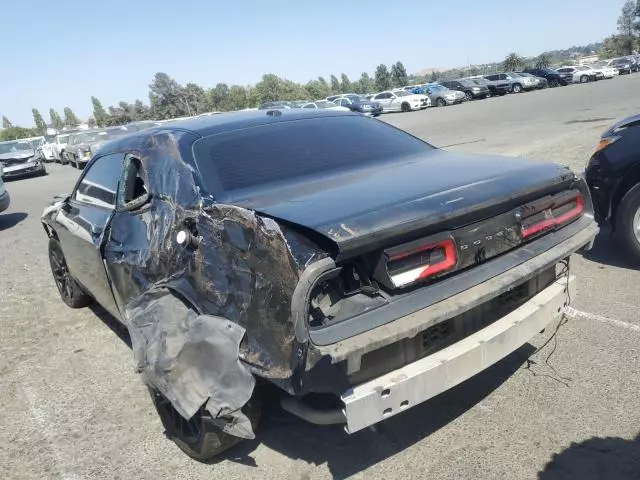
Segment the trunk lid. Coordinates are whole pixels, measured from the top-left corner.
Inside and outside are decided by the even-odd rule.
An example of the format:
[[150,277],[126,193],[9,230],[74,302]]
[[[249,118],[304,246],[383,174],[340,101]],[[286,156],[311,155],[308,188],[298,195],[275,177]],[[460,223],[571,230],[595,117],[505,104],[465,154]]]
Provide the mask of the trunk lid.
[[565,189],[574,181],[574,174],[566,168],[550,163],[534,162],[519,158],[462,155],[436,150],[429,154],[378,165],[374,167],[283,186],[279,188],[253,192],[244,198],[228,198],[226,202],[254,210],[269,217],[313,230],[334,242],[338,251],[338,260],[445,230],[453,229],[497,215],[538,197]]

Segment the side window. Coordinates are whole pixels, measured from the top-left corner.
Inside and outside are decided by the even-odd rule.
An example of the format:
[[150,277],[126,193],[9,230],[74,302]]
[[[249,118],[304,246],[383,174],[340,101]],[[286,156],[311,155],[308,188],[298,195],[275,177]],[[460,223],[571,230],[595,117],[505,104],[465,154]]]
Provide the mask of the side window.
[[103,208],[110,209],[115,208],[116,200],[116,194],[121,173],[123,154],[117,153],[98,158],[88,169],[80,181],[72,198],[79,202]]
[[316,105],[312,103],[308,103],[310,104],[306,104],[301,108],[306,109],[317,109]]
[[385,98],[384,95],[385,94],[379,94],[375,96],[374,95],[373,100],[380,100]]
[[500,80],[507,80],[508,76],[505,74],[501,74],[498,76]]
[[493,81],[497,80],[497,76],[495,75],[489,75],[485,77],[487,79],[491,81]]
[[344,98],[341,98],[339,104],[341,106],[348,106],[350,105],[350,101],[348,99]]
[[141,161],[135,155],[127,154],[125,158],[124,164],[118,190],[118,209],[133,210],[147,203],[150,197],[146,182],[147,176],[143,168]]

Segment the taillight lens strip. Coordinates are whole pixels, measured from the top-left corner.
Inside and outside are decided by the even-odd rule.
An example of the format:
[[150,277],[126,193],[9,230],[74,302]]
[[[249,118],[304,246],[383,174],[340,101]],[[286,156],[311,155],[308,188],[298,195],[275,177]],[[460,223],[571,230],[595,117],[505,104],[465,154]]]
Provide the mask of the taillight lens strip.
[[553,216],[553,208],[557,208],[575,201],[576,205],[568,211],[556,217],[545,218],[544,220],[526,226],[522,225],[521,230],[521,234],[522,238],[527,238],[549,229],[561,226],[566,223],[582,215],[584,211],[584,197],[580,192],[578,195],[559,205],[556,205],[548,210]]

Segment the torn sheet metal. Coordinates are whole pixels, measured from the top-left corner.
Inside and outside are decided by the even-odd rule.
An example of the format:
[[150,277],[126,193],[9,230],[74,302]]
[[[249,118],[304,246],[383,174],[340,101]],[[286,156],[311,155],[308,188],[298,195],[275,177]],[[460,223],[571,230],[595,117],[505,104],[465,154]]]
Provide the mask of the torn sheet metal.
[[[311,242],[273,220],[241,207],[222,205],[201,196],[198,177],[189,157],[191,139],[176,133],[159,132],[139,153],[142,176],[151,199],[149,204],[135,211],[117,211],[112,218],[104,246],[104,259],[118,304],[130,329],[136,361],[147,382],[157,388],[185,418],[190,418],[203,404],[215,418],[232,418],[224,427],[237,436],[252,436],[250,424],[241,412],[242,406],[250,399],[254,374],[269,379],[289,392],[293,391],[292,378],[302,359],[296,357],[296,331],[291,313],[292,296],[305,266],[327,254]],[[186,248],[176,242],[176,234],[185,229],[199,239],[197,248]]]
[[229,433],[242,438],[254,438],[251,423],[241,410],[251,397],[255,382],[254,377],[239,360],[239,346],[245,334],[245,329],[234,322],[211,315],[200,315],[166,288],[157,288],[148,291],[129,304],[125,312],[138,371],[142,373],[145,381],[163,394],[184,418],[189,419],[204,405],[213,418],[223,422],[223,429]]

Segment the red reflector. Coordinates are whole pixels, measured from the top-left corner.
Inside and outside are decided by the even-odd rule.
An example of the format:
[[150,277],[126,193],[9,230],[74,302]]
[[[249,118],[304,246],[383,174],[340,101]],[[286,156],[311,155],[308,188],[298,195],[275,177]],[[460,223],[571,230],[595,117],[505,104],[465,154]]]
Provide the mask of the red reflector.
[[[580,216],[584,211],[584,197],[580,194],[563,205],[575,201],[576,205],[570,210],[556,217],[545,218],[544,220],[527,226],[522,226],[521,234],[523,238],[526,238],[548,229],[560,226]],[[548,210],[552,216],[553,215],[551,210]],[[555,208],[562,206],[558,204]]]
[[[452,239],[447,239],[442,241],[424,246],[405,252],[398,253],[389,257],[389,262],[397,261],[422,252],[442,250],[442,256],[440,260],[435,263],[430,262],[425,265],[416,265],[416,267],[396,274],[389,272],[391,279],[395,287],[401,287],[422,279],[430,277],[447,271],[453,268],[457,265],[457,255],[455,243]],[[429,258],[433,258],[433,253]]]

